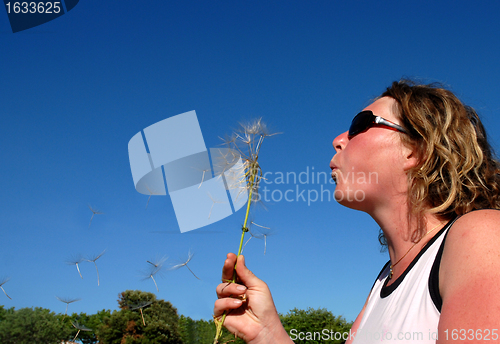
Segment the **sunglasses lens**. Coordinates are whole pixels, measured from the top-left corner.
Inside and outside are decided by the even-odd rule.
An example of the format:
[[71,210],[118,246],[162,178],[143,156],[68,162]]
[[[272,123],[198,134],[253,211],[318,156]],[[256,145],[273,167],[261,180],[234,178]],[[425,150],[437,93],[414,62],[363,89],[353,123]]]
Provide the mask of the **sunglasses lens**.
[[356,115],[352,121],[348,134],[349,137],[352,137],[364,131],[370,127],[373,122],[373,113],[370,111],[363,111]]

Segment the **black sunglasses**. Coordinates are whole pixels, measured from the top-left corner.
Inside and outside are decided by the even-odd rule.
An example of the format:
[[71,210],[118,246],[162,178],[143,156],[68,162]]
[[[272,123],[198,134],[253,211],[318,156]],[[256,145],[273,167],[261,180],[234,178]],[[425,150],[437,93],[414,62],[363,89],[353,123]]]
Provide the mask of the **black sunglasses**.
[[350,126],[348,134],[348,138],[350,139],[359,134],[376,125],[380,125],[395,129],[401,132],[408,134],[407,130],[400,126],[394,123],[379,116],[375,116],[371,110],[366,110],[357,114],[353,119]]

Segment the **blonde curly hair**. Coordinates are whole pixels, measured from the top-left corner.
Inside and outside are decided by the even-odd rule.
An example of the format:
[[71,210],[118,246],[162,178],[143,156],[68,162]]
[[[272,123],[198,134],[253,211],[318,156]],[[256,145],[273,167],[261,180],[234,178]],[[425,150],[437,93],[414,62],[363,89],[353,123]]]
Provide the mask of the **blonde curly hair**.
[[449,220],[458,215],[462,215],[473,210],[488,208],[500,209],[500,166],[487,139],[486,131],[478,115],[474,109],[464,104],[450,91],[439,84],[418,84],[408,79],[393,83],[381,96],[394,98],[402,126],[407,129],[408,134],[400,134],[403,143],[415,149],[420,162],[408,172],[408,203],[410,217],[417,219],[417,228],[411,235],[412,242],[418,242],[425,233],[424,212],[436,213],[441,220]]

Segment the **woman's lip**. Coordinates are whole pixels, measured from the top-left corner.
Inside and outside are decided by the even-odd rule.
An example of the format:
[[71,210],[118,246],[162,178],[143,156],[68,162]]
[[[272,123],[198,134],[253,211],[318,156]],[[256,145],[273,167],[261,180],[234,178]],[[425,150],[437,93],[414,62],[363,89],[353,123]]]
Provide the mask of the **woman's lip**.
[[331,176],[335,183],[337,182],[337,175],[338,167],[333,163],[333,159],[330,163],[330,168],[332,169]]
[[331,174],[331,178],[333,179],[336,184],[337,181],[337,174],[338,168],[334,167],[333,166]]

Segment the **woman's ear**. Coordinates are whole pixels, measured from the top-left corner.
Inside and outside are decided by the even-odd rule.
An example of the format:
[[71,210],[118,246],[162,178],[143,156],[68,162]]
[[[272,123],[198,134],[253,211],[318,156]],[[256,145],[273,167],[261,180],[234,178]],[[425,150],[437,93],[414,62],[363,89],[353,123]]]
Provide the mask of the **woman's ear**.
[[414,147],[409,147],[405,145],[403,147],[403,167],[404,171],[407,171],[415,167],[419,164],[421,160],[417,151]]

